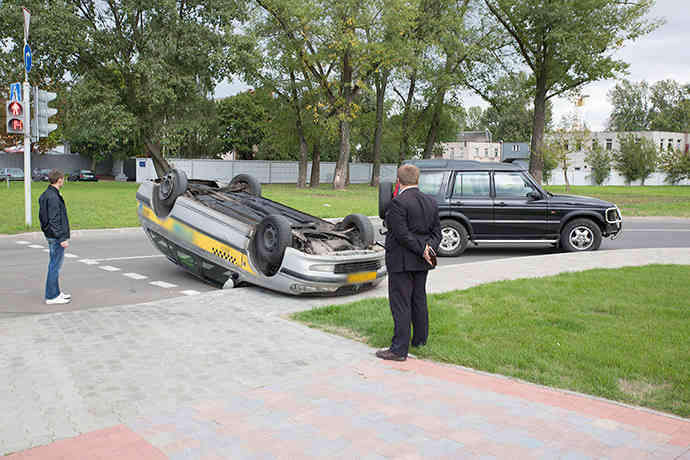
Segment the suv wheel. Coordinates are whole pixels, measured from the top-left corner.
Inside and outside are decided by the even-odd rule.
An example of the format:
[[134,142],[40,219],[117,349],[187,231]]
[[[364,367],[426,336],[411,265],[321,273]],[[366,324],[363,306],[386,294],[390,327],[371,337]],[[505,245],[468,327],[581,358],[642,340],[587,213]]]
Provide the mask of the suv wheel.
[[440,222],[441,226],[441,240],[438,251],[440,256],[449,257],[454,257],[459,255],[464,252],[467,246],[469,238],[468,232],[463,225],[453,220],[443,220]]
[[589,219],[576,219],[566,224],[561,233],[561,245],[567,252],[579,252],[596,250],[600,247],[602,239],[601,229],[596,223]]

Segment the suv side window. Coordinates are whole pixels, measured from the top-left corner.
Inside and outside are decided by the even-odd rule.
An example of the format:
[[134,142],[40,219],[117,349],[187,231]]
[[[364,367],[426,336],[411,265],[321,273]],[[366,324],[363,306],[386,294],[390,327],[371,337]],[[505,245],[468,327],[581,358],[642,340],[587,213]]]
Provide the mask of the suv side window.
[[494,174],[494,179],[495,193],[496,197],[503,196],[515,196],[526,197],[529,192],[535,190],[533,186],[525,179],[521,172],[500,172],[496,171]]
[[420,191],[427,194],[435,196],[439,195],[441,192],[441,187],[444,182],[444,171],[438,171],[440,172],[433,171],[435,172],[420,172],[419,182],[418,186]]
[[474,197],[486,197],[490,196],[490,187],[489,172],[477,171],[461,171],[456,173],[453,192],[453,196]]

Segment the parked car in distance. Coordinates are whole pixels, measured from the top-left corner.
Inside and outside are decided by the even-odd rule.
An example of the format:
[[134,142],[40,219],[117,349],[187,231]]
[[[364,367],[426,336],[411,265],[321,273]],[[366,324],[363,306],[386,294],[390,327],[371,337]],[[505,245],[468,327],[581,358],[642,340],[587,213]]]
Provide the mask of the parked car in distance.
[[24,181],[24,171],[20,168],[0,168],[0,181],[8,180],[13,181]]
[[90,170],[83,169],[74,172],[69,175],[69,181],[98,181],[98,179],[94,173],[94,172]]
[[47,168],[43,168],[39,169],[35,169],[32,174],[32,180],[35,181],[49,181],[48,174],[50,173],[51,169]]
[[[617,238],[622,229],[622,219],[620,211],[615,204],[595,198],[567,195],[555,195],[541,188],[527,171],[514,164],[440,159],[436,160],[416,160],[404,162],[420,167],[419,189],[437,199],[441,218],[442,238],[438,255],[451,257],[460,255],[467,247],[469,242],[478,245],[491,243],[549,244],[573,253],[599,249],[603,237]],[[394,193],[392,182],[382,182],[379,187],[379,214],[383,219],[386,208]]]

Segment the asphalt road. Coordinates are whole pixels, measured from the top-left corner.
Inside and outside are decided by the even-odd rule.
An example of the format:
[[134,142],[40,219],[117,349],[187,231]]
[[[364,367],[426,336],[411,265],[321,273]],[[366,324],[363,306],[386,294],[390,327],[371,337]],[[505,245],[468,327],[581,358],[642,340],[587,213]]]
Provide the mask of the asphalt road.
[[[48,261],[47,245],[41,234],[30,234],[0,237],[0,314],[7,315],[88,309],[106,306],[126,305],[210,291],[215,289],[171,263],[153,247],[140,229],[123,229],[106,231],[74,232],[61,274],[61,289],[73,295],[73,302],[63,306],[47,306],[43,300],[44,284]],[[604,239],[600,251],[637,248],[690,247],[690,219],[656,218],[629,218],[624,220],[624,231],[617,240]],[[459,264],[502,258],[549,254],[560,251],[549,246],[497,245],[472,246],[459,258],[439,258],[440,265]],[[237,289],[252,289],[250,286]]]

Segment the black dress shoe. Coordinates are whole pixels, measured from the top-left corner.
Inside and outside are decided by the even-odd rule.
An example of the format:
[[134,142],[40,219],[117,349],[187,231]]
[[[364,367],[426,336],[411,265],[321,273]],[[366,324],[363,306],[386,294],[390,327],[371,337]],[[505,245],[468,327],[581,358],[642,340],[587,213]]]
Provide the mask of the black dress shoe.
[[419,347],[424,346],[426,345],[426,341],[422,342],[415,344],[414,342],[410,345],[413,347]]
[[384,349],[376,352],[376,356],[379,358],[386,360],[401,361],[405,361],[407,357],[397,355],[389,350],[390,349]]

